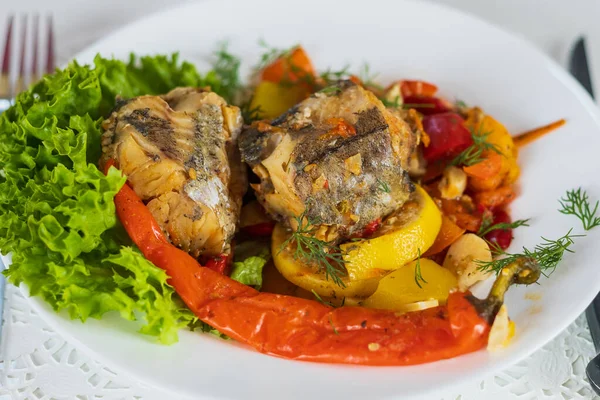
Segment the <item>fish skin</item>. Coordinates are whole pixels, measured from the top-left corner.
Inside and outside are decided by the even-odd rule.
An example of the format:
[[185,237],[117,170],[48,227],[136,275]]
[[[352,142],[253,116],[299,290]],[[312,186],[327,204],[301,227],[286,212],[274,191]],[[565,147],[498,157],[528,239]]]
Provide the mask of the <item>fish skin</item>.
[[177,88],[162,96],[144,96],[118,101],[110,116],[103,123],[103,162],[112,158],[128,178],[128,182],[148,207],[171,242],[194,256],[214,256],[230,252],[232,239],[235,233],[247,184],[245,165],[241,162],[237,142],[243,123],[239,107],[230,106],[218,95],[202,88]]

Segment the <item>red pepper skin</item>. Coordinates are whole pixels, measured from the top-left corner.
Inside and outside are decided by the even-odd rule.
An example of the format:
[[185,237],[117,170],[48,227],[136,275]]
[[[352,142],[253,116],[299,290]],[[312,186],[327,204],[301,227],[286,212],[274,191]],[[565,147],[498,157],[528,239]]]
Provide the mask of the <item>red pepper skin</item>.
[[168,243],[151,213],[127,183],[115,196],[117,215],[131,238],[147,259],[166,271],[170,277],[169,281],[186,304],[199,318],[225,334],[266,354],[306,361],[371,365],[410,365],[450,358],[481,349],[486,345],[490,327],[467,299],[468,293],[457,292],[450,294],[447,305],[401,315],[391,311],[352,307],[333,308],[312,300],[268,293],[261,293],[208,268],[204,268],[190,255]]
[[[485,235],[485,239],[489,241],[498,245],[501,249],[506,250],[510,245],[512,241],[513,237],[513,229],[496,229],[491,231]],[[510,216],[503,210],[494,210],[494,216],[492,224],[493,225],[501,223],[512,223]]]
[[221,255],[211,258],[205,262],[204,266],[219,273],[223,275],[229,275],[229,271],[232,259],[232,254],[219,254]]
[[426,96],[418,96],[414,95],[412,96],[408,96],[403,99],[404,103],[424,115],[430,115],[443,113],[448,112],[452,109],[452,105],[446,101],[442,99],[436,97]]
[[430,142],[429,146],[423,148],[423,156],[428,162],[432,162],[443,159],[451,159],[473,144],[473,140],[471,134],[464,124],[462,117],[456,113],[450,112],[425,116],[422,121],[423,127],[430,138]]
[[275,222],[271,221],[269,222],[265,222],[249,226],[242,228],[242,231],[247,234],[254,236],[270,236],[273,231],[275,226]]

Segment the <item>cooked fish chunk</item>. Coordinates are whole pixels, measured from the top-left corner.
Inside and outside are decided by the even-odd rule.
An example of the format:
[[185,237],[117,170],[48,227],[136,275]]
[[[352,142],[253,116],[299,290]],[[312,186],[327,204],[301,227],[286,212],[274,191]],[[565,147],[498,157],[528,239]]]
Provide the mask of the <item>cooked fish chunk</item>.
[[417,144],[417,137],[406,121],[390,112],[373,93],[350,81],[344,81],[313,95],[270,123],[263,121],[255,122],[242,133],[239,141],[242,157],[261,180],[259,184],[252,185],[260,202],[273,217],[294,228],[294,217],[304,213],[313,221],[320,221],[316,232],[327,240],[340,240],[350,237],[371,222],[388,214],[401,206],[414,189],[407,172],[410,158]]
[[103,158],[115,160],[135,191],[146,204],[171,242],[195,256],[204,255],[211,256],[229,252],[247,185],[245,166],[241,161],[237,141],[243,122],[239,108],[229,105],[217,94],[197,88],[178,88],[162,96],[143,96],[119,102],[108,119],[103,122]]

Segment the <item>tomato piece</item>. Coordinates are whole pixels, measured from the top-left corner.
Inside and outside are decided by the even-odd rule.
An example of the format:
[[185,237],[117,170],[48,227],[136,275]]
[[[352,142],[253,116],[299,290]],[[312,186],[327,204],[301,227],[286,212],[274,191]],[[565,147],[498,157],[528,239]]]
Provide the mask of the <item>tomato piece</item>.
[[428,96],[422,96],[412,95],[404,98],[403,102],[404,102],[405,107],[409,107],[415,109],[424,115],[430,115],[443,113],[451,111],[452,105],[445,100],[436,97]]
[[403,99],[405,99],[410,96],[416,95],[421,96],[433,96],[437,91],[437,86],[433,84],[424,81],[418,80],[404,80],[400,82],[400,88]]
[[[512,241],[513,237],[513,229],[495,229],[485,235],[485,239],[492,243],[497,244],[501,249],[506,250],[510,245]],[[494,214],[492,225],[503,223],[512,223],[511,219],[507,212],[503,210],[496,210]]]
[[429,146],[423,148],[423,156],[429,162],[433,162],[442,159],[451,159],[473,144],[473,140],[470,132],[465,125],[463,119],[456,113],[448,112],[446,113],[430,115],[423,118],[423,128],[430,138],[430,142]]
[[353,236],[359,238],[366,238],[372,235],[381,225],[381,219],[379,218],[367,224],[357,235]]
[[250,235],[255,236],[270,236],[272,233],[275,226],[275,222],[273,221],[266,222],[260,223],[254,225],[243,227],[242,231]]
[[294,83],[304,79],[309,79],[315,76],[315,70],[309,56],[301,46],[298,46],[288,54],[280,57],[264,68],[261,75],[261,80],[276,83],[288,82],[286,83]]

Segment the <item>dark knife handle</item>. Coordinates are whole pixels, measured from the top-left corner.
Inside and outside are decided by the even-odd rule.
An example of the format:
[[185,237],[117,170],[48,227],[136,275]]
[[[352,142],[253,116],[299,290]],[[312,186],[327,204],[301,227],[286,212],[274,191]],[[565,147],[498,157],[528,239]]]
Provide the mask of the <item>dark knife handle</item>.
[[600,294],[598,294],[591,303],[586,310],[586,316],[588,323],[591,335],[596,349],[596,353],[600,353]]

